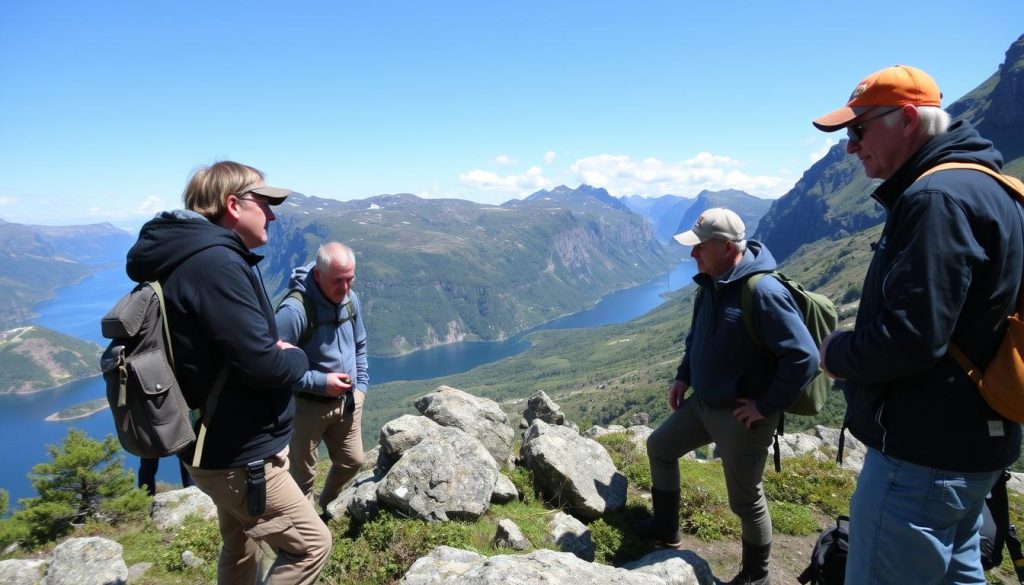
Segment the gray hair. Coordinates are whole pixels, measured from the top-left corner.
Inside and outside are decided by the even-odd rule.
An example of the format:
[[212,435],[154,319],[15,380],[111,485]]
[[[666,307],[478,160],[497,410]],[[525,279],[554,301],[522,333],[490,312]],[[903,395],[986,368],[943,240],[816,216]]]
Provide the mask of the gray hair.
[[344,266],[355,266],[355,261],[354,254],[351,248],[344,244],[337,242],[329,242],[320,246],[317,252],[315,266],[318,271],[322,273],[328,270],[333,263],[338,262]]
[[747,247],[747,239],[742,239],[744,240],[733,241],[741,255],[744,253]]
[[[947,131],[951,122],[951,117],[946,111],[936,106],[916,106],[920,124],[919,135],[925,138],[929,138],[943,134]],[[898,123],[900,110],[896,110],[886,115],[882,116],[882,122],[888,127],[893,127]]]

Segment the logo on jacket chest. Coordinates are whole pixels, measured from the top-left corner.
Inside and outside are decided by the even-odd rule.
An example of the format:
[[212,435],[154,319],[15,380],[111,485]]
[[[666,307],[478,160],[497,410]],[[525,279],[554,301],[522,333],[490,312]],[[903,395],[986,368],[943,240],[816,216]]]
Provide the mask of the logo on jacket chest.
[[725,307],[722,313],[723,319],[727,322],[732,323],[740,321],[742,318],[742,312],[740,307],[731,307]]

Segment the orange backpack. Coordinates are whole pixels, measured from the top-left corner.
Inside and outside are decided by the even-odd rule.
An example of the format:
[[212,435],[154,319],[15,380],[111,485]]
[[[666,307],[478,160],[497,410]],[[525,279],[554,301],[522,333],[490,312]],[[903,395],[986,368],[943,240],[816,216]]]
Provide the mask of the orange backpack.
[[[1008,325],[1004,336],[993,358],[983,373],[954,343],[950,342],[948,351],[975,383],[987,404],[998,413],[1008,419],[1019,423],[1024,422],[1024,317],[1024,281],[1019,289],[1016,311],[1007,317]],[[1020,203],[1024,203],[1024,183],[1017,178],[1001,174],[979,164],[953,162],[941,164],[926,171],[919,179],[938,171],[950,169],[970,169],[986,173],[998,181],[1012,197]]]

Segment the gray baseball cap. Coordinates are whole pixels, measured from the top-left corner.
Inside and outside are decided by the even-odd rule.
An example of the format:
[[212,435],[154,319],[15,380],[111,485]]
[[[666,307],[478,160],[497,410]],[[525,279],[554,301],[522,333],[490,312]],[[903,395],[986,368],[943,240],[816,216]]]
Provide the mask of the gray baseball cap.
[[745,239],[745,225],[739,216],[734,212],[725,208],[711,208],[704,211],[690,230],[675,235],[674,239],[679,243],[685,246],[694,246],[712,239],[717,239],[729,241],[739,241]]

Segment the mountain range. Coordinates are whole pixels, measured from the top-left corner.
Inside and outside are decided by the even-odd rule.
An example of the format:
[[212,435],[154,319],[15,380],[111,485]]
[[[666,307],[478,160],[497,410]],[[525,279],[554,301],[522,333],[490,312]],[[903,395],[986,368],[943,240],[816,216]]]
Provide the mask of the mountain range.
[[318,244],[333,239],[348,243],[356,251],[358,287],[366,316],[372,316],[373,326],[368,328],[370,350],[373,355],[393,355],[455,341],[504,339],[549,320],[587,308],[607,292],[641,283],[667,271],[683,257],[680,249],[667,246],[656,238],[650,225],[603,189],[583,185],[575,189],[562,186],[497,206],[452,199],[424,199],[408,194],[384,195],[348,202],[293,195],[282,207],[273,225],[264,270],[268,290],[282,292],[291,269],[312,259]]

